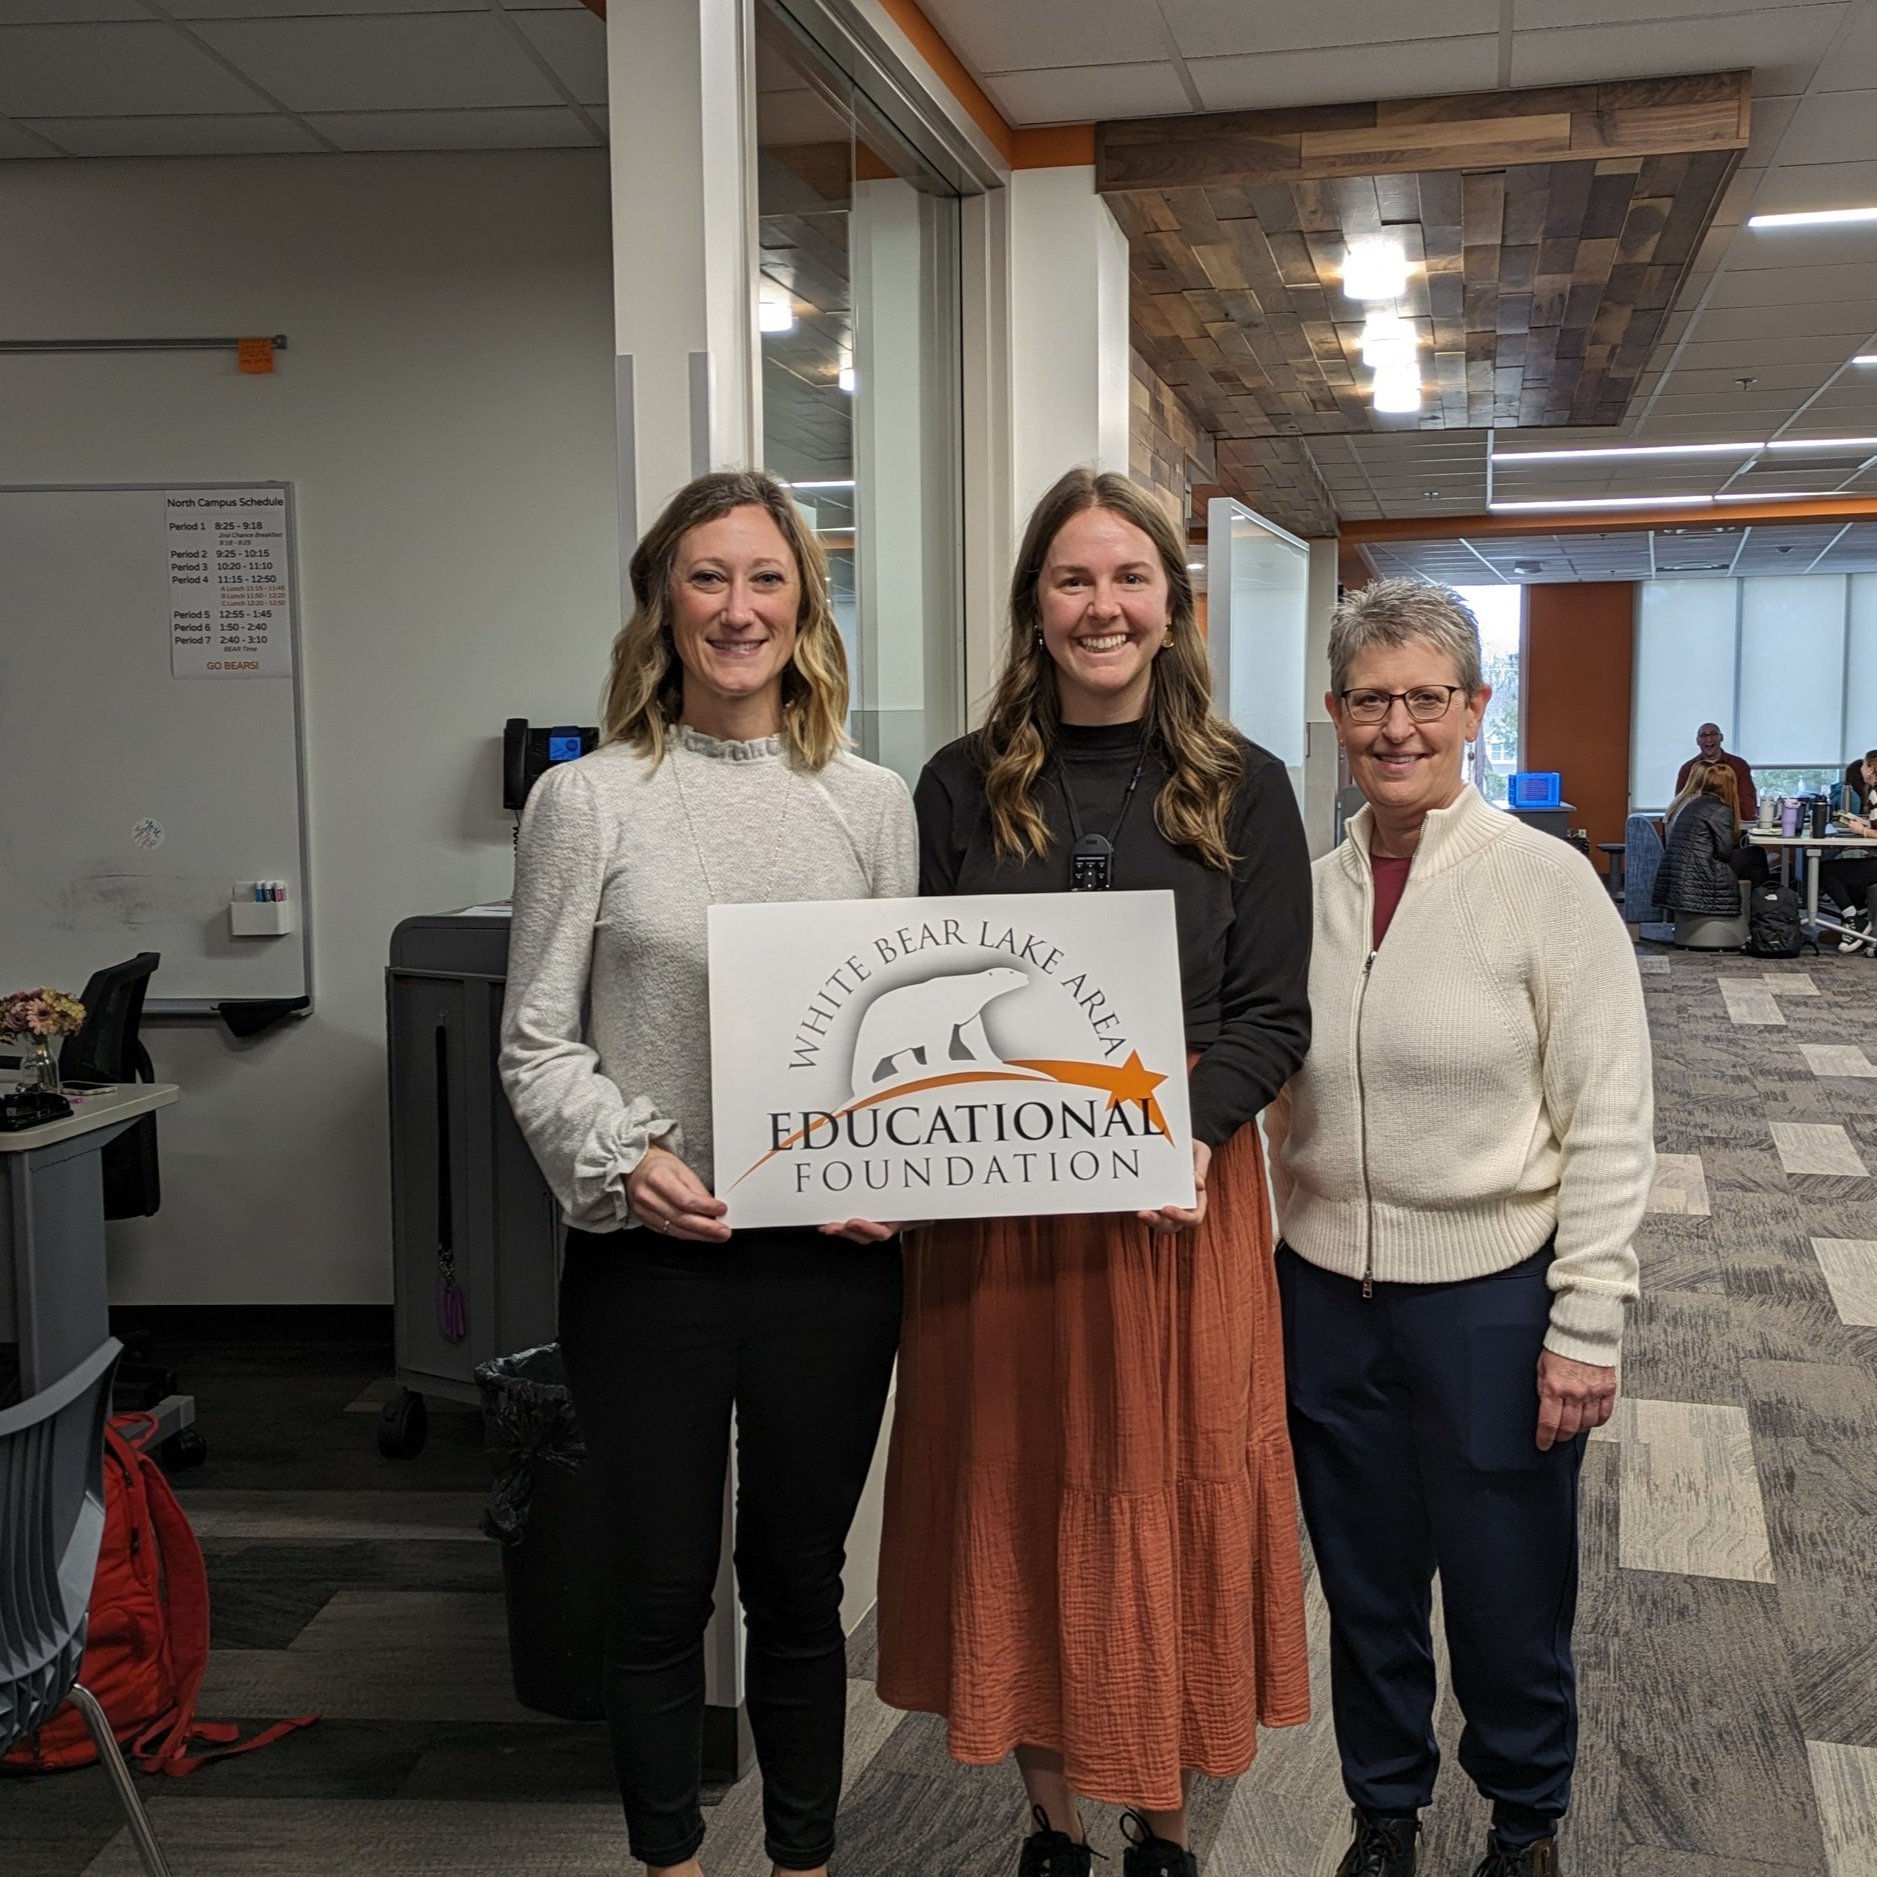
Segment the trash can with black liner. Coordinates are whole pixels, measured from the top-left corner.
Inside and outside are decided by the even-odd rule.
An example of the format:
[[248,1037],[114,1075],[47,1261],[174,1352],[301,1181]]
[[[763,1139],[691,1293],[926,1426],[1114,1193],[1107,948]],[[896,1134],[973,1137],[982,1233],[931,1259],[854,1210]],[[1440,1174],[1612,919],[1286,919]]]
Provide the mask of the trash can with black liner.
[[602,1635],[604,1554],[602,1502],[594,1468],[588,1465],[558,1345],[550,1344],[484,1362],[475,1369],[494,1477],[482,1529],[501,1543],[512,1678],[516,1697],[526,1707],[572,1721],[593,1721],[603,1717]]

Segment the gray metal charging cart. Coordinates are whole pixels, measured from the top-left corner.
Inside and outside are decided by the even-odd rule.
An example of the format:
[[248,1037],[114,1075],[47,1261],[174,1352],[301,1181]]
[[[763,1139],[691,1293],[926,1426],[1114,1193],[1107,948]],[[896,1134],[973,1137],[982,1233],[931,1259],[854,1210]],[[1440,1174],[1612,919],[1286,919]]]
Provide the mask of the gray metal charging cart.
[[508,912],[480,910],[409,917],[394,930],[386,974],[392,1171],[396,1393],[380,1413],[377,1444],[386,1457],[411,1458],[422,1449],[427,1431],[426,1394],[474,1405],[478,1399],[473,1369],[485,1359],[553,1340],[562,1229],[558,1209],[517,1126],[496,1075],[509,936]]

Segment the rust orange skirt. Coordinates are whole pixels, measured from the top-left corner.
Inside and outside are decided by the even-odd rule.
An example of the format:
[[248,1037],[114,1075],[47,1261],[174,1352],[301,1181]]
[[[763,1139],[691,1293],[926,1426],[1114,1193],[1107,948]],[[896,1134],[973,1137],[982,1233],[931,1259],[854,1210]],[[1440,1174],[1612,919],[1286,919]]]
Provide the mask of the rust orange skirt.
[[995,1764],[1020,1743],[1061,1751],[1071,1785],[1090,1798],[1165,1810],[1180,1803],[1182,1768],[1233,1777],[1253,1761],[1257,1728],[1304,1722],[1309,1696],[1294,1475],[1286,1430],[1280,1320],[1261,1144],[1247,1125],[1212,1160],[1206,1222],[1178,1239],[1155,1238],[1128,1214],[952,1222],[911,1235],[880,1582],[878,1695],[891,1706],[945,1715],[951,1754],[963,1763]]

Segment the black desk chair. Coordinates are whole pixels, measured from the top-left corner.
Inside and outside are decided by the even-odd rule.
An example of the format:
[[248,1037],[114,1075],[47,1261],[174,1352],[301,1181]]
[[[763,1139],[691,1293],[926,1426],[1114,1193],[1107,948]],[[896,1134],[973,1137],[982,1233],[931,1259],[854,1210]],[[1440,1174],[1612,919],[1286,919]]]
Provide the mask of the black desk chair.
[[[59,1072],[64,1081],[123,1084],[155,1081],[153,1063],[138,1034],[148,982],[160,963],[160,954],[147,952],[94,973],[79,997],[87,1013],[82,1027],[62,1046]],[[161,1204],[156,1115],[139,1117],[122,1135],[101,1150],[105,1218],[111,1220],[153,1215]]]

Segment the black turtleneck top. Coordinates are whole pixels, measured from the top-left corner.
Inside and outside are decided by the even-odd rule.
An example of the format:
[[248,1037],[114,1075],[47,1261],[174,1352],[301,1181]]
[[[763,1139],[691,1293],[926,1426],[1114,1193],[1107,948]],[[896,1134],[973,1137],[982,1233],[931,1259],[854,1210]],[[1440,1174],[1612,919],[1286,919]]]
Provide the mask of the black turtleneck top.
[[[1237,858],[1229,875],[1208,867],[1191,848],[1170,843],[1157,826],[1153,804],[1169,768],[1160,752],[1150,749],[1118,836],[1112,831],[1142,748],[1142,725],[1057,726],[1058,758],[1084,832],[1108,835],[1114,841],[1114,890],[1171,889],[1175,895],[1186,1036],[1197,1057],[1189,1080],[1195,1136],[1216,1148],[1267,1105],[1299,1066],[1309,1044],[1308,971],[1312,925],[1309,861],[1298,808],[1285,769],[1270,752],[1245,741],[1246,770],[1227,819],[1227,844]],[[1036,795],[1052,839],[1047,856],[1014,860],[997,856],[976,736],[965,736],[942,749],[926,765],[914,795],[920,833],[921,893],[933,895],[1067,891],[1072,837],[1064,795],[1054,770],[1046,770]]]

